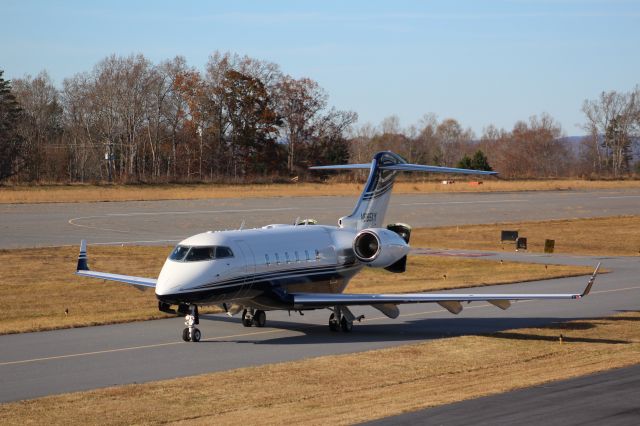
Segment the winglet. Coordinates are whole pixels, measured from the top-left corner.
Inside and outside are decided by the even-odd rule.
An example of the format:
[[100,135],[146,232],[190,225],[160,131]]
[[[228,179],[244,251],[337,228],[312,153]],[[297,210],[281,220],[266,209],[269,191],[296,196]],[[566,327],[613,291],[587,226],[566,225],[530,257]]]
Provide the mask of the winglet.
[[589,294],[594,283],[600,267],[601,263],[599,262],[590,278],[586,287],[582,294],[580,295],[580,299],[581,298]]
[[86,240],[81,240],[80,250],[78,258],[77,269],[77,271],[84,271],[89,270],[87,254],[87,244]]

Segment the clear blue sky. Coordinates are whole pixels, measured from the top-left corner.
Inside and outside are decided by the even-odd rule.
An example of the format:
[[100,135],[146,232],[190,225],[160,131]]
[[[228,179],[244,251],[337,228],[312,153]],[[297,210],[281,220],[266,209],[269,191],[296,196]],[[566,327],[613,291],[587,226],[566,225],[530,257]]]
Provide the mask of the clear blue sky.
[[490,123],[510,129],[516,121],[545,111],[555,116],[569,135],[583,133],[576,125],[585,121],[580,110],[584,98],[595,98],[602,90],[630,90],[640,82],[640,2],[619,0],[390,1],[242,1],[70,1],[0,0],[2,15],[0,30],[0,68],[5,70],[5,78],[14,78],[47,70],[57,84],[77,72],[88,71],[106,55],[140,53],[156,63],[183,54],[190,64],[202,70],[211,51],[228,51],[277,62],[285,73],[313,78],[330,93],[330,102],[339,108],[354,110],[360,115],[359,124],[370,122],[377,124],[386,116],[397,114],[403,127],[416,123],[424,113],[433,112],[440,118],[452,117],[479,133]]

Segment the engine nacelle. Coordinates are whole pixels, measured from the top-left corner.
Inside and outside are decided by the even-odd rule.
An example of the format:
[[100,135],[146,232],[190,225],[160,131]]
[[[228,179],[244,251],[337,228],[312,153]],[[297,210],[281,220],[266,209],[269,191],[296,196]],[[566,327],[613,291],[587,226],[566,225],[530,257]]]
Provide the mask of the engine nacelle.
[[396,233],[390,230],[382,228],[369,228],[361,231],[357,234],[353,242],[353,249],[357,259],[371,267],[378,267],[383,268],[393,264],[408,254],[410,248],[403,238]]

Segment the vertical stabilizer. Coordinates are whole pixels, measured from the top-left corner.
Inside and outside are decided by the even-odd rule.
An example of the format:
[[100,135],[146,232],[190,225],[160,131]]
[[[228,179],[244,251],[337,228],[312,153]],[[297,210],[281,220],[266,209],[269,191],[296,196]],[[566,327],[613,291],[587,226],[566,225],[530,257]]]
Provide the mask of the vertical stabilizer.
[[391,195],[392,189],[397,172],[392,170],[384,170],[380,168],[383,166],[389,166],[407,163],[404,159],[398,155],[388,151],[377,153],[374,157],[370,166],[370,173],[366,184],[353,212],[348,216],[342,217],[339,221],[339,226],[345,228],[352,228],[358,230],[369,228],[383,227],[384,219],[388,206]]
[[389,151],[384,151],[376,153],[371,163],[365,164],[355,164],[324,166],[315,166],[310,168],[316,170],[341,170],[370,169],[370,173],[364,189],[352,214],[341,218],[339,222],[340,227],[360,230],[368,228],[376,228],[383,227],[384,219],[387,209],[395,177],[398,172],[420,172],[466,174],[494,176],[497,172],[437,166],[410,164],[397,154]]

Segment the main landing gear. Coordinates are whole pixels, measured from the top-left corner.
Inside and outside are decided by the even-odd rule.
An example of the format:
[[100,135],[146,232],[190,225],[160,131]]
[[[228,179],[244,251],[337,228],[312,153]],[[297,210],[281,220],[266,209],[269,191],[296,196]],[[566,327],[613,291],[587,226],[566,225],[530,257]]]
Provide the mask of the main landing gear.
[[242,314],[242,322],[243,326],[248,327],[255,325],[258,327],[264,327],[266,323],[266,313],[262,310],[255,310],[251,307],[249,310],[245,309]]
[[199,342],[201,338],[201,333],[199,329],[194,326],[199,324],[199,318],[198,309],[196,305],[188,305],[188,312],[185,316],[185,325],[188,327],[184,329],[183,328],[182,337],[185,342]]
[[364,314],[357,317],[345,306],[336,306],[332,309],[333,313],[330,315],[329,322],[329,327],[332,332],[337,332],[341,330],[344,332],[351,332],[353,327],[353,322],[356,321],[360,322],[364,318]]

